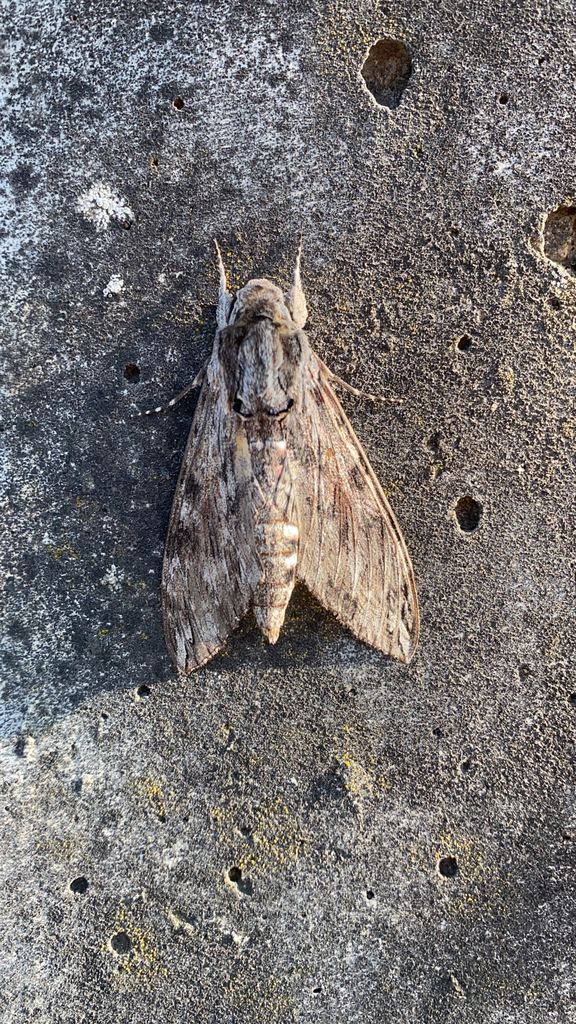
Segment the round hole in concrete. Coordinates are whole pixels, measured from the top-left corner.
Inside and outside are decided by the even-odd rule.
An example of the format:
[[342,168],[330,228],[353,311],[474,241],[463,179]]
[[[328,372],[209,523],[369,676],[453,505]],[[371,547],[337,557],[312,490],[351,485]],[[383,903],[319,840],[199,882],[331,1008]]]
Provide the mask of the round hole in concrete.
[[576,708],[576,693],[573,693],[568,696],[568,702],[571,706]]
[[69,887],[72,892],[76,894],[84,894],[88,890],[89,884],[87,880],[83,875],[71,881]]
[[173,102],[174,107],[178,110],[182,110],[184,106],[184,102],[182,98],[181,97],[177,97]]
[[378,104],[393,109],[397,109],[412,72],[412,64],[410,55],[404,43],[390,38],[382,38],[372,45],[369,51],[361,70],[361,74],[368,89]]
[[231,882],[237,883],[241,880],[242,876],[242,872],[240,868],[236,866],[232,866],[228,872],[228,876]]
[[132,382],[136,382],[140,375],[140,370],[139,365],[130,363],[126,365],[123,373],[124,378]]
[[550,261],[559,265],[576,277],[576,206],[561,205],[548,214],[543,229],[543,253]]
[[119,955],[127,955],[132,948],[132,941],[129,936],[125,931],[119,931],[110,937],[110,948]]
[[469,335],[465,334],[457,339],[456,344],[456,348],[460,351],[464,352],[469,351],[472,345],[472,339]]
[[367,890],[366,895],[367,900],[371,900],[375,898],[375,892],[371,890]]
[[439,872],[443,877],[452,878],[457,874],[458,866],[456,857],[452,856],[448,856],[440,859],[438,863],[438,868]]
[[140,698],[144,699],[149,697],[151,693],[151,689],[147,685],[143,684],[138,686],[136,690],[136,695]]
[[466,533],[470,533],[476,530],[479,524],[482,514],[482,506],[469,494],[458,499],[454,511],[458,525],[461,531]]
[[507,104],[509,99],[508,93],[504,92],[500,94],[499,99],[499,103],[503,105]]

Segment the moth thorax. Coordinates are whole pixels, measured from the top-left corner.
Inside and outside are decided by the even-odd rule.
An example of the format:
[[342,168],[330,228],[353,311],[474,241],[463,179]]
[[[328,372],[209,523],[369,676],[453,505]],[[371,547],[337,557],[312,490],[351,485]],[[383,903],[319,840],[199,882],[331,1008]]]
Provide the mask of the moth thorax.
[[253,610],[259,627],[272,644],[277,641],[280,629],[284,621],[285,613],[294,586],[298,556],[298,528],[280,515],[277,509],[271,508],[262,512],[255,525],[255,535],[256,549],[262,565],[262,576],[253,597]]

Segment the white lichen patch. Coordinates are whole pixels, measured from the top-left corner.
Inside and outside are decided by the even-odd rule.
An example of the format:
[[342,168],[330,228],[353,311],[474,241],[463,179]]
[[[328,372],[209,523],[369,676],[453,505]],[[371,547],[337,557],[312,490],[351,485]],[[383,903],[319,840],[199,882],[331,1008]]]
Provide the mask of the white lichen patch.
[[109,281],[103,290],[103,295],[106,297],[116,296],[120,294],[124,286],[124,280],[117,275],[112,275]]
[[81,195],[77,204],[77,210],[83,215],[85,219],[94,224],[97,232],[105,231],[113,218],[122,221],[135,219],[133,213],[125,201],[114,192],[109,185],[101,182],[94,185],[86,192]]
[[120,590],[125,576],[124,571],[112,564],[100,581],[101,585],[108,586],[112,591],[116,592]]

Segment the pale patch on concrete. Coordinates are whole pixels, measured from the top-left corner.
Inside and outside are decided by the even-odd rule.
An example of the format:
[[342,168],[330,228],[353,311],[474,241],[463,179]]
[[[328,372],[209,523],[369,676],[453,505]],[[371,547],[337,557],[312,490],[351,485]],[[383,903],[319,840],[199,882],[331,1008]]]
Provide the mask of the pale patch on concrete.
[[107,229],[113,217],[120,221],[134,220],[134,215],[127,203],[106,184],[101,182],[94,185],[78,199],[77,210],[83,215],[85,219],[94,224],[97,232],[101,232]]
[[122,291],[124,287],[124,280],[117,275],[112,275],[112,276],[103,290],[103,295],[106,297],[118,296]]
[[120,591],[125,575],[124,571],[120,569],[113,563],[100,580],[101,585],[109,587],[111,591],[115,592]]

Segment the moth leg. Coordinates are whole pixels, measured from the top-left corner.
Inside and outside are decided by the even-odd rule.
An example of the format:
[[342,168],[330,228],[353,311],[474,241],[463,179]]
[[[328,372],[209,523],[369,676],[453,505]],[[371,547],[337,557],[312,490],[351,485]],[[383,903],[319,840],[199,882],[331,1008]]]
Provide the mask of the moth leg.
[[233,300],[231,295],[227,289],[226,274],[220,250],[217,242],[214,238],[214,242],[217,254],[219,271],[219,295],[216,314],[217,325],[220,330],[227,326],[229,315]]
[[134,414],[129,418],[138,418],[164,412],[176,404],[190,392],[194,388],[201,386],[205,376],[206,366],[204,366],[198,374],[192,383],[188,386],[174,398],[164,405],[148,410]]
[[306,322],[308,314],[306,302],[302,286],[300,272],[300,267],[302,248],[302,235],[300,232],[299,239],[299,245],[297,254],[292,287],[286,296],[290,313],[295,324],[302,330]]
[[326,374],[329,380],[337,384],[350,393],[358,397],[377,402],[397,404],[403,404],[403,399],[373,395],[359,390],[349,384],[332,372],[320,358],[316,355],[317,360],[320,365],[322,373]]

